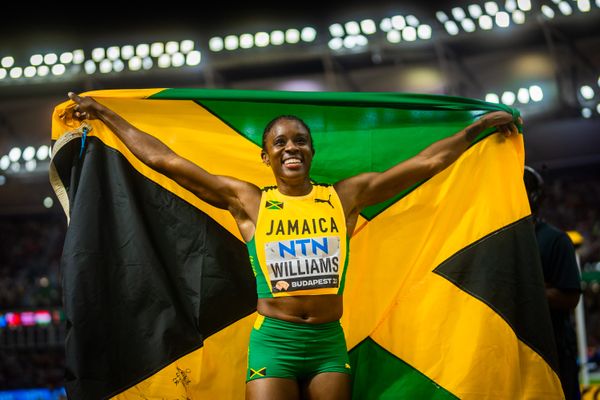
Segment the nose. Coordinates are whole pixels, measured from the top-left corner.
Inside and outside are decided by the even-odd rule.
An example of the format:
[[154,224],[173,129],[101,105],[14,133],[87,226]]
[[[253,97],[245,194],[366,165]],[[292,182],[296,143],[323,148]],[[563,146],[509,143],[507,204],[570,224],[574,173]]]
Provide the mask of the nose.
[[298,148],[296,144],[293,140],[288,140],[284,149],[287,152],[293,152],[298,151]]

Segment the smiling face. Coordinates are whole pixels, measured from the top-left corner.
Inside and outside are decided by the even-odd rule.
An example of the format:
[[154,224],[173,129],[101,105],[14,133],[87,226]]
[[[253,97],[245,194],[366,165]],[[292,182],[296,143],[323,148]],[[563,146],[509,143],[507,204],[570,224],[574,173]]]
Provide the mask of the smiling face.
[[314,152],[310,133],[304,124],[295,119],[281,118],[275,122],[265,134],[264,145],[261,155],[264,162],[271,166],[277,180],[296,181],[303,183],[308,180],[310,168]]

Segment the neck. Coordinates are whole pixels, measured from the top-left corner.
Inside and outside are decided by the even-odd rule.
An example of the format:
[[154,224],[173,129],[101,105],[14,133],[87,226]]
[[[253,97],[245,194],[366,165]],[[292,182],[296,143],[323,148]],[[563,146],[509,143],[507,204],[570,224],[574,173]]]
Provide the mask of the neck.
[[298,182],[294,181],[289,181],[285,179],[277,179],[278,189],[282,194],[290,196],[302,196],[307,194],[311,192],[312,188],[312,184],[308,178]]

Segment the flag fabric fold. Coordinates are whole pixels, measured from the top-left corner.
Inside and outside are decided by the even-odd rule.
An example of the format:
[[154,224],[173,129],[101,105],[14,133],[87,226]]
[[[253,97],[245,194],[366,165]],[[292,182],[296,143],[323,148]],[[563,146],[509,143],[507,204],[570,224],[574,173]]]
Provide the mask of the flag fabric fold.
[[[363,210],[352,237],[342,320],[353,369],[353,397],[357,399],[562,399],[541,270],[523,180],[523,135],[507,138],[488,129],[451,167],[384,202]],[[142,164],[105,125],[96,120],[86,121],[87,138],[82,142],[83,124],[58,117],[74,103],[66,102],[55,107],[52,130],[53,150],[51,181],[69,220],[62,261],[65,315],[68,319],[66,388],[70,399],[137,398],[243,399],[248,338],[256,313],[256,289],[247,251],[231,215],[208,205],[168,178]],[[382,171],[414,155],[437,140],[453,134],[487,112],[497,110],[518,113],[506,106],[457,97],[387,93],[308,93],[190,89],[103,90],[86,93],[209,172],[250,181],[261,187],[275,184],[272,172],[261,163],[260,150],[263,127],[277,115],[297,114],[311,127],[316,153],[311,172],[312,179],[327,184],[366,171]]]

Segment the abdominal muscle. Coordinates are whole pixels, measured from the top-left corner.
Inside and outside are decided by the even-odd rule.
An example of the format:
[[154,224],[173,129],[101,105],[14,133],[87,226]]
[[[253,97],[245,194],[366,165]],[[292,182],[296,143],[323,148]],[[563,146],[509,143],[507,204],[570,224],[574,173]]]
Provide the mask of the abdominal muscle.
[[317,324],[339,320],[341,318],[343,309],[343,297],[340,295],[332,294],[328,295],[295,296],[271,298],[258,298],[257,310],[259,314],[269,317],[291,322]]

